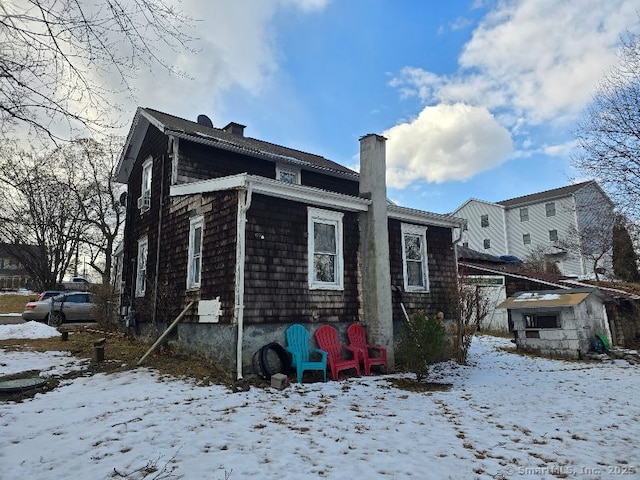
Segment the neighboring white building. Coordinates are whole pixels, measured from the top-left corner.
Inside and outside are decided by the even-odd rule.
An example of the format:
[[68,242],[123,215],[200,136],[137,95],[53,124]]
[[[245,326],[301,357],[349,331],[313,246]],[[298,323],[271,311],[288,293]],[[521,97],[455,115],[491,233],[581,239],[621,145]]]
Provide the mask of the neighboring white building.
[[[524,260],[534,250],[543,250],[546,257],[556,263],[561,273],[570,276],[587,275],[593,273],[593,261],[576,251],[569,251],[562,247],[563,240],[574,239],[593,228],[613,228],[614,205],[594,180],[493,203],[471,198],[451,214],[467,221],[467,225],[462,233],[462,245],[471,249],[497,256],[514,256]],[[611,271],[611,251],[597,264],[607,270]]]

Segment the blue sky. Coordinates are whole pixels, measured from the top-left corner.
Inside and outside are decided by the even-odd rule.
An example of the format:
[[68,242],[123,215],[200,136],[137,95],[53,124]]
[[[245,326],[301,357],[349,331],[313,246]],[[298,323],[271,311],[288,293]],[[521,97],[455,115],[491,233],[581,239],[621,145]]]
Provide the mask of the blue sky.
[[180,6],[197,21],[191,31],[197,52],[167,52],[168,60],[191,78],[169,76],[157,71],[138,73],[136,103],[124,104],[123,121],[129,123],[138,104],[192,119],[205,112],[219,128],[232,121],[247,125],[245,135],[325,156],[344,165],[357,168],[358,138],[373,132],[387,136],[388,197],[404,206],[440,213],[451,212],[471,197],[496,201],[557,187],[585,179],[570,168],[570,157],[576,120],[592,95],[599,79],[615,63],[618,39],[625,30],[640,32],[638,0],[520,0],[516,1],[354,0],[265,0],[211,1],[184,0]]

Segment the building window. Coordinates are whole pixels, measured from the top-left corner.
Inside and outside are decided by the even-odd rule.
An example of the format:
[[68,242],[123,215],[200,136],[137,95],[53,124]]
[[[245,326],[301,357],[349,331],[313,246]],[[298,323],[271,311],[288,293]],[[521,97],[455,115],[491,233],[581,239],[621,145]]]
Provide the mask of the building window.
[[463,242],[463,244],[462,244],[464,248],[469,248],[469,243],[467,242]]
[[556,209],[555,202],[549,202],[545,204],[546,214],[547,217],[551,217],[556,215]]
[[555,230],[549,230],[549,240],[553,242],[558,241],[558,234],[557,230],[553,229]]
[[201,283],[202,249],[203,217],[199,216],[190,220],[189,241],[188,261],[187,270],[187,289],[192,289],[199,288]]
[[324,210],[308,207],[308,259],[309,289],[343,290],[344,286],[343,275],[343,229],[342,225],[343,213]]
[[404,281],[404,288],[408,291],[428,291],[429,287],[427,262],[426,239],[426,227],[406,224],[402,224],[403,267]]
[[524,245],[528,245],[531,244],[531,237],[529,233],[525,233],[524,235],[523,233],[523,243]]
[[295,169],[287,168],[276,166],[276,176],[277,180],[287,183],[292,184],[300,184],[300,171]]
[[535,329],[556,328],[560,328],[559,321],[559,313],[546,313],[544,314],[525,314],[524,317],[525,321],[525,325],[527,329]]
[[484,245],[484,249],[490,249],[491,247],[490,243],[490,239],[484,239],[483,244]]
[[528,207],[523,207],[522,209],[521,207],[519,211],[520,215],[520,221],[522,222],[529,221],[529,216]]
[[147,235],[138,240],[138,253],[137,260],[136,283],[135,294],[136,292],[136,297],[141,297],[145,295],[146,288],[147,270],[148,244],[148,240]]
[[489,216],[487,215],[481,215],[481,227],[484,228],[489,227]]
[[150,209],[151,197],[152,173],[153,160],[150,156],[143,164],[142,169],[141,195],[138,199],[137,205],[141,212],[144,212]]

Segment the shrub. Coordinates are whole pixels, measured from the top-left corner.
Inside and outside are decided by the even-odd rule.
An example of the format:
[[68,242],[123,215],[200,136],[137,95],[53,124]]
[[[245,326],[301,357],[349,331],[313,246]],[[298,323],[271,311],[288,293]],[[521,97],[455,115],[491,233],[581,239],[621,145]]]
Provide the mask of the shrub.
[[419,311],[406,320],[400,334],[397,351],[398,360],[405,369],[414,373],[418,382],[422,381],[428,374],[429,365],[443,359],[447,344],[447,336],[445,326],[440,320],[427,316],[424,312]]

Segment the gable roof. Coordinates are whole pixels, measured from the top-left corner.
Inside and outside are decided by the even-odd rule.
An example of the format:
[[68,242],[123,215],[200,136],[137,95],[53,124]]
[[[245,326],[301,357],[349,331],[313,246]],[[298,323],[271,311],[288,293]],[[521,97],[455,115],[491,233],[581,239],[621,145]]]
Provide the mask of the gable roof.
[[[359,176],[357,172],[321,156],[259,140],[231,132],[229,128],[222,129],[201,124],[152,109],[139,107],[137,111],[123,150],[117,170],[117,181],[126,183],[134,161],[137,157],[142,142],[149,126],[153,125],[163,133],[198,143],[214,147],[276,162],[293,165],[302,168],[320,171],[329,175],[358,180]],[[233,126],[243,128],[243,126],[232,122],[226,127]]]
[[596,184],[594,180],[584,182],[536,193],[501,201],[496,203],[505,207],[512,207],[518,205],[530,204],[569,196],[589,184]]

